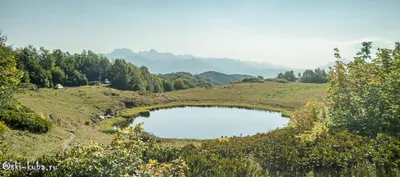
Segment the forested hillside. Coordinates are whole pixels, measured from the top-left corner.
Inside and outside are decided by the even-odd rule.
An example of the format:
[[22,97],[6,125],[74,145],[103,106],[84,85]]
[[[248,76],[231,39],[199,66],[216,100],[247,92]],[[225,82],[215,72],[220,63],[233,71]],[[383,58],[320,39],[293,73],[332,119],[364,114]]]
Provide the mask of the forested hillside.
[[236,74],[225,74],[217,72],[212,71],[208,71],[197,75],[195,75],[195,77],[202,78],[204,78],[211,81],[213,83],[217,85],[222,85],[227,84],[233,82],[239,81],[246,78],[252,78],[255,76]]
[[[217,85],[224,85],[233,82],[239,81],[245,78],[252,78],[255,76],[245,75],[233,74],[229,75],[213,71],[209,71],[199,74],[197,74],[193,75],[189,73],[185,72],[180,72],[164,74],[159,74],[160,77],[164,79],[172,81],[176,81],[178,79],[183,79],[184,81],[184,88],[193,88],[197,86],[200,87],[211,87]],[[179,90],[179,88],[176,89]]]

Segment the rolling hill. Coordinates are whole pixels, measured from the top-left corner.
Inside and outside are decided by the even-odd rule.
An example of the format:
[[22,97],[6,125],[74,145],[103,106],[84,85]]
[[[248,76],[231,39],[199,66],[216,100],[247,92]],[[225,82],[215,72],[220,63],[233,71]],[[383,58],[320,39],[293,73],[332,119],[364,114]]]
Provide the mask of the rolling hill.
[[213,71],[210,71],[199,74],[196,74],[192,75],[191,73],[185,72],[176,72],[164,74],[158,74],[161,78],[174,81],[174,80],[179,79],[179,78],[184,79],[198,86],[213,85],[223,85],[228,84],[232,82],[236,82],[246,78],[252,78],[255,76],[248,75],[232,74],[230,75],[217,72]]
[[246,78],[252,78],[255,76],[236,74],[230,74],[230,75],[217,72],[213,71],[209,71],[194,76],[196,77],[205,78],[209,80],[217,85],[223,85],[228,84],[232,82],[236,82],[242,80]]

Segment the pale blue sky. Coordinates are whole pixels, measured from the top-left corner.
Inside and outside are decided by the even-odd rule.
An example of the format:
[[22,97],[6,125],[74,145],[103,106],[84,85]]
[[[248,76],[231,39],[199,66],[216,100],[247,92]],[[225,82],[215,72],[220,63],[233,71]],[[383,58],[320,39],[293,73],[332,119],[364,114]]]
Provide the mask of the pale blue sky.
[[182,1],[167,0],[163,1],[140,1],[70,0],[66,1],[36,0],[0,0],[0,27],[9,39],[8,43],[18,47],[30,44],[38,47],[42,46],[52,49],[58,48],[71,52],[80,52],[84,49],[89,49],[101,53],[111,52],[115,48],[129,48],[134,51],[154,49],[160,52],[170,52],[176,54],[190,54],[202,57],[226,57],[238,59],[266,62],[297,68],[319,66],[333,60],[333,47],[340,47],[343,57],[353,57],[362,41],[371,40],[381,47],[391,47],[395,41],[400,41],[400,0],[339,0],[333,1],[317,0],[313,1],[281,0],[246,1],[242,0],[219,1],[213,0],[192,1],[188,0]]

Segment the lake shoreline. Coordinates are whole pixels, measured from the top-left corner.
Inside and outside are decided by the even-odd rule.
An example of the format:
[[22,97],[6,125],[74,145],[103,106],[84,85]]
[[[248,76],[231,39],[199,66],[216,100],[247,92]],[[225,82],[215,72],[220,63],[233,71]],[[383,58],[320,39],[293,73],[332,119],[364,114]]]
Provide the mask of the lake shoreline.
[[108,133],[115,133],[114,126],[118,125],[123,126],[128,126],[132,122],[134,118],[141,116],[146,116],[152,111],[164,109],[176,108],[189,107],[199,107],[206,108],[210,107],[231,108],[235,108],[253,110],[273,112],[281,113],[282,118],[290,118],[294,112],[286,110],[282,108],[278,108],[270,106],[262,105],[243,104],[239,103],[214,102],[178,102],[176,103],[159,104],[151,106],[146,106],[131,108],[126,110],[124,114],[120,117],[113,118],[102,121],[100,126],[103,132]]

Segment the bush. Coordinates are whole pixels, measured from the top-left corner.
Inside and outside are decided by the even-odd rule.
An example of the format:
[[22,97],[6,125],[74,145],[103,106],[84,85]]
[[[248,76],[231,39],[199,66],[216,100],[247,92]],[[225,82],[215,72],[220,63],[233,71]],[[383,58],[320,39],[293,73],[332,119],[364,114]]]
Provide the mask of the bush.
[[[243,176],[261,176],[261,171],[258,170],[257,166],[254,165],[248,157],[238,155],[234,157],[225,157],[221,154],[211,152],[203,147],[197,147],[193,145],[186,145],[182,150],[181,155],[188,165],[189,169],[186,176],[216,176],[220,177]],[[229,150],[230,149],[224,149]]]
[[318,102],[314,100],[307,102],[307,104],[301,109],[296,111],[293,117],[294,118],[291,118],[289,122],[289,126],[300,130],[304,131],[312,129],[315,123],[322,122],[326,121],[328,118],[327,119],[328,112],[327,114],[327,109],[323,103]]
[[[5,145],[3,142],[4,138],[2,135],[2,133],[8,130],[8,128],[1,120],[0,122],[0,162],[3,162],[7,160],[7,154],[9,150]],[[1,172],[6,170],[0,170],[0,176],[6,176],[2,174],[6,172]]]
[[23,130],[27,130],[34,133],[45,133],[51,128],[51,124],[50,121],[40,117],[28,108],[24,106],[20,105],[16,105],[16,106],[6,108],[0,112],[0,121],[2,121],[9,127],[13,129]]
[[150,162],[150,160],[156,160],[161,163],[164,163],[171,162],[175,159],[178,159],[180,151],[179,148],[170,146],[156,146],[152,148],[150,148],[147,152],[146,150],[145,159],[143,159],[147,162]]
[[175,80],[173,85],[175,90],[179,90],[186,89],[189,87],[186,85],[185,84],[185,80],[184,80],[180,78]]
[[[151,142],[143,142],[140,137],[143,132],[140,123],[134,128],[127,129],[127,135],[119,131],[115,135],[114,139],[111,143],[106,145],[93,143],[85,146],[80,145],[74,146],[70,149],[54,157],[47,157],[39,159],[40,164],[56,165],[58,166],[56,171],[47,172],[37,171],[22,171],[20,176],[43,176],[47,175],[58,176],[142,176],[146,177],[155,176],[185,176],[184,174],[187,169],[184,161],[176,156],[173,150],[157,146]],[[157,158],[168,162],[166,164],[150,158]],[[153,154],[150,156],[146,156],[149,154]],[[144,160],[148,158],[148,162]],[[23,160],[18,160],[23,162]]]
[[93,86],[96,85],[101,85],[101,82],[97,81],[89,81],[89,85]]
[[38,88],[35,84],[29,83],[20,83],[20,87],[23,88],[25,88],[29,90],[37,90]]
[[369,175],[398,176],[399,172],[400,158],[400,142],[398,137],[382,134],[375,139],[371,139],[344,131],[335,131],[327,132],[317,137],[316,141],[303,141],[297,136],[300,132],[293,128],[285,128],[265,134],[265,138],[254,145],[254,154],[257,161],[267,173],[266,175],[301,176],[311,173],[324,176],[362,176]]
[[5,122],[0,121],[0,134],[8,130],[10,129],[3,123]]
[[264,79],[262,78],[257,78],[259,77],[255,78],[246,78],[240,81],[240,82],[245,83],[263,83],[264,81]]
[[288,83],[289,81],[285,79],[276,78],[272,80],[276,81],[274,82],[284,83]]

